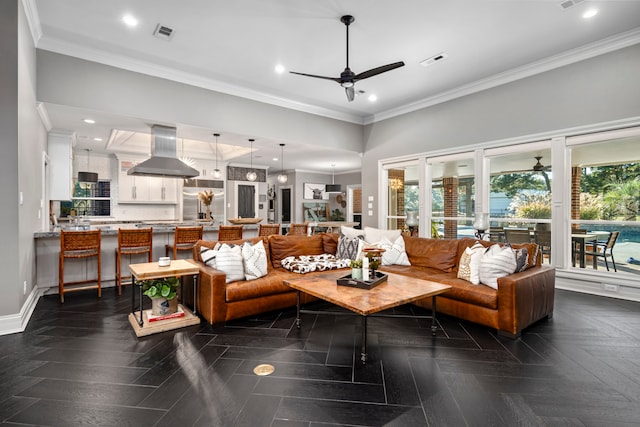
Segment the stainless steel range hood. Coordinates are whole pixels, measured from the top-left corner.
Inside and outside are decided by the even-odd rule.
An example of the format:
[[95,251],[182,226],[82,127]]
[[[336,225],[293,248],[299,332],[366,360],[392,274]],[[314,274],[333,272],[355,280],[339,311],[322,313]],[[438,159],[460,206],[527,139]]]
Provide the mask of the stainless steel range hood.
[[198,176],[199,172],[177,158],[176,128],[159,125],[153,125],[151,129],[151,157],[139,164],[128,170],[127,174],[137,176],[155,176],[181,178],[190,178]]

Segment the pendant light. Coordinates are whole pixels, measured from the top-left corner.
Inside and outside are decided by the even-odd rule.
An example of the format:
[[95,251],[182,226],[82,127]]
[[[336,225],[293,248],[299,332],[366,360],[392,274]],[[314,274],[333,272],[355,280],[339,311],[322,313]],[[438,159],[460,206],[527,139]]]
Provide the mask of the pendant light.
[[[94,172],[83,171],[79,171],[78,174],[78,180],[79,182],[90,183],[97,183],[98,181],[98,174]],[[87,170],[91,170],[90,165],[90,149],[86,149],[87,153]]]
[[254,139],[249,139],[251,146],[251,151],[250,155],[251,155],[250,159],[251,163],[250,171],[246,173],[246,179],[251,182],[256,181],[257,177],[257,175],[253,168],[252,157],[253,149],[253,145]]
[[284,160],[283,149],[285,145],[286,144],[280,143],[282,144],[279,144],[281,148],[281,172],[278,176],[277,179],[279,183],[283,184],[287,182],[288,178],[288,177],[284,172]]
[[335,169],[335,164],[332,164],[332,184],[327,184],[325,188],[325,192],[328,193],[342,193],[341,185],[339,184],[335,184],[335,172],[334,167]]
[[216,144],[215,157],[216,161],[215,164],[215,168],[213,172],[213,175],[214,179],[219,179],[222,177],[222,173],[218,167],[218,137],[221,135],[217,133],[212,134],[216,139]]

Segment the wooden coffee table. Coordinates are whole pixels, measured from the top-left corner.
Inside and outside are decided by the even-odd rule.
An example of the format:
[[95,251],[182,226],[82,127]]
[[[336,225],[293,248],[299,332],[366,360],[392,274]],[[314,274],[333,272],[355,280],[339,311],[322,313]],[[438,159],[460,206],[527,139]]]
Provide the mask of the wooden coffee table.
[[[335,280],[348,274],[347,270],[341,270],[336,272],[293,279],[283,280],[285,284],[298,291],[296,325],[299,329],[301,324],[300,313],[328,314],[324,311],[301,310],[300,293],[303,292],[318,298],[332,303],[362,316],[362,334],[361,361],[366,364],[367,356],[366,342],[367,326],[367,318],[375,313],[428,297],[432,297],[432,322],[431,331],[434,336],[437,330],[436,317],[436,296],[448,291],[452,286],[390,273],[386,273],[388,277],[387,281],[369,290],[338,285]],[[411,316],[389,315],[388,317],[426,317],[424,316]]]

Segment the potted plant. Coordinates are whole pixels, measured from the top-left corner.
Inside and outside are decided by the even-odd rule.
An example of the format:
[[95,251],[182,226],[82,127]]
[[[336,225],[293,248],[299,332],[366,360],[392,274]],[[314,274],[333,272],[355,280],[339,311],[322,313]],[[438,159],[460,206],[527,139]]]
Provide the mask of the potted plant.
[[177,302],[177,290],[180,284],[178,278],[174,277],[168,277],[166,278],[147,280],[142,283],[143,291],[144,295],[150,297],[152,301],[152,314],[154,315],[161,316],[177,312],[178,305]]
[[350,265],[352,272],[351,277],[356,280],[362,280],[363,276],[362,275],[362,262],[361,258],[356,260],[351,260]]

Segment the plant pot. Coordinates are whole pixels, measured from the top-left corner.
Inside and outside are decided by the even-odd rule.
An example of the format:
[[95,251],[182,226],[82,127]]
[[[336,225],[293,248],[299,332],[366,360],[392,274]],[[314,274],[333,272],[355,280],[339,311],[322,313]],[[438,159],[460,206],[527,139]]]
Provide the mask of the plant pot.
[[152,304],[152,315],[163,316],[169,314],[176,313],[178,308],[178,301],[176,297],[170,300],[165,299],[166,298],[159,298],[151,298]]
[[351,275],[352,279],[358,280],[362,280],[362,269],[360,268],[352,268],[352,272]]

